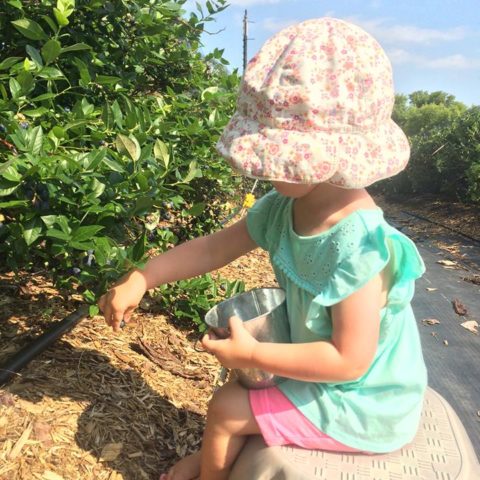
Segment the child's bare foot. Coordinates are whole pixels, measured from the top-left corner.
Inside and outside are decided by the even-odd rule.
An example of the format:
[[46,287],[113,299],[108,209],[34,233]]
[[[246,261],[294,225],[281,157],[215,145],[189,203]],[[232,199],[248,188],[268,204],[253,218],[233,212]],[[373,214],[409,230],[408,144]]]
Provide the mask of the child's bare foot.
[[159,480],[194,480],[198,478],[200,474],[201,459],[201,455],[199,451],[182,459],[178,462],[171,468],[167,474],[162,474]]

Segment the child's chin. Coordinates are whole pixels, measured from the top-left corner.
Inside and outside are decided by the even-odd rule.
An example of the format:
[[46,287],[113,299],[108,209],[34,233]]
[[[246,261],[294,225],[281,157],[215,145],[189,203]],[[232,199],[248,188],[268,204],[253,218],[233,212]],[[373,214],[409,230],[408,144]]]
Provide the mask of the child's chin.
[[286,196],[292,198],[300,198],[308,194],[314,189],[316,185],[312,184],[299,184],[295,183],[281,182],[273,181],[272,183],[274,187],[281,195]]

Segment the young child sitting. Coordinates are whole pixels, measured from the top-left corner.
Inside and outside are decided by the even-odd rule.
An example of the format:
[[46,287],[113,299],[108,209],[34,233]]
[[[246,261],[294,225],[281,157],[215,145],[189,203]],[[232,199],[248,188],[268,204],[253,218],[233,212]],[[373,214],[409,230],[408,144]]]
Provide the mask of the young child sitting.
[[149,260],[144,269],[132,271],[98,301],[107,323],[117,331],[122,320],[126,322],[148,288],[215,270],[258,247],[267,250],[279,284],[285,291],[292,343],[284,344],[259,343],[245,330],[239,318],[230,318],[231,337],[217,340],[212,333],[204,337],[203,344],[227,368],[257,367],[288,379],[277,386],[250,392],[233,380],[218,390],[210,403],[201,451],[179,461],[160,480],[226,479],[248,435],[262,435],[267,445],[293,444],[304,448],[346,452],[390,452],[412,441],[418,426],[427,379],[415,318],[410,305],[415,279],[421,276],[425,267],[412,241],[389,225],[365,187],[402,171],[409,158],[409,143],[400,129],[391,119],[394,97],[391,66],[382,48],[373,38],[358,27],[337,19],[319,18],[288,27],[269,40],[248,64],[239,94],[237,110],[218,143],[218,149],[236,170],[250,177],[271,181],[275,189],[259,200],[244,219],[216,233],[187,242]]

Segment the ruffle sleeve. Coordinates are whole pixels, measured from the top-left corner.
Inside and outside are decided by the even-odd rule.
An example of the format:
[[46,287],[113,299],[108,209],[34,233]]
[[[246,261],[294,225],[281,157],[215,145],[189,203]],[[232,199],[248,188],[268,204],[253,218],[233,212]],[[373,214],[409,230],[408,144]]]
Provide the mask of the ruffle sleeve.
[[269,228],[273,215],[275,215],[275,206],[279,201],[279,195],[274,189],[255,202],[255,204],[249,210],[247,214],[247,228],[250,236],[258,246],[265,250],[269,250]]
[[329,307],[340,302],[364,286],[387,266],[390,261],[391,275],[391,282],[387,300],[387,307],[392,312],[400,311],[411,302],[414,292],[414,281],[423,275],[425,268],[423,261],[414,243],[407,237],[386,223],[381,223],[358,243],[356,249],[340,261],[330,278],[325,284],[322,289],[313,299],[306,318],[306,326],[315,332],[315,319],[325,311],[325,307]]

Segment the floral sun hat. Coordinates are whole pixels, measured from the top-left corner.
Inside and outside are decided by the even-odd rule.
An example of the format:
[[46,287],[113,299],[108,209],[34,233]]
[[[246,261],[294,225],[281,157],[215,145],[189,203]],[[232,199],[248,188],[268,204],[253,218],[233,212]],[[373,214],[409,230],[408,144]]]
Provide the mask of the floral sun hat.
[[391,64],[381,46],[367,33],[360,28],[347,22],[331,18],[312,19],[286,28],[268,40],[247,66],[241,86],[236,111],[221,136],[216,148],[236,169],[247,176],[259,179],[311,184],[325,182],[346,188],[363,188],[381,179],[392,176],[405,168],[410,154],[409,143],[404,133],[391,119],[394,102],[394,93]]

